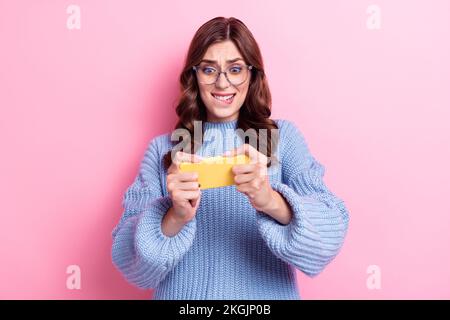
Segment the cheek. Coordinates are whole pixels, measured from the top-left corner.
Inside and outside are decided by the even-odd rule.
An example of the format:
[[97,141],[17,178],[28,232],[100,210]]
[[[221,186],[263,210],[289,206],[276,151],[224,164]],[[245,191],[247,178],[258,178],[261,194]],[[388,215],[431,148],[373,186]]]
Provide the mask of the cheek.
[[202,98],[206,98],[208,94],[208,92],[206,88],[200,87],[200,89],[199,87],[200,95]]
[[200,86],[199,90],[200,92],[200,96],[202,100],[205,104],[208,103],[209,100],[210,102],[212,97],[209,90],[205,88],[201,88]]
[[242,89],[239,93],[239,101],[242,102],[245,100],[248,93],[248,85],[246,88]]

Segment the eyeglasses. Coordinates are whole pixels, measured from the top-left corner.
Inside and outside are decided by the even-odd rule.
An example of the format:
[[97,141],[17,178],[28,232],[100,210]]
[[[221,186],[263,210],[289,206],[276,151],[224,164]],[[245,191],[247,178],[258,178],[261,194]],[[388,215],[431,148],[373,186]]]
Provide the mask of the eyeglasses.
[[253,68],[253,65],[239,64],[232,64],[231,66],[227,67],[226,71],[219,71],[214,67],[209,64],[202,63],[198,65],[191,68],[196,72],[199,83],[208,85],[215,84],[223,72],[227,80],[231,85],[237,86],[243,83],[248,79],[248,75]]

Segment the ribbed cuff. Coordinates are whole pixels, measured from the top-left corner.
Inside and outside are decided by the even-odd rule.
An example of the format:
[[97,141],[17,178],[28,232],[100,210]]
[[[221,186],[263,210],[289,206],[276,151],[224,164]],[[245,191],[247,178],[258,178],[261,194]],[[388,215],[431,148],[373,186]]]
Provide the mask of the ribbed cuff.
[[169,237],[163,234],[161,227],[162,219],[172,205],[171,197],[167,196],[153,200],[150,206],[151,210],[147,210],[143,212],[138,223],[135,236],[136,249],[143,259],[153,264],[158,264],[164,267],[170,271],[182,257],[191,247],[196,233],[196,217],[190,221],[173,237]]
[[282,183],[275,182],[271,184],[273,189],[281,194],[285,198],[292,209],[292,218],[289,224],[285,225],[282,224],[262,211],[257,211],[257,224],[259,230],[269,247],[274,250],[281,253],[289,242],[290,238],[296,230],[300,230],[301,223],[302,219],[298,196],[290,187]]
[[282,183],[273,183],[272,188],[281,194],[291,207],[293,216],[291,222],[287,225],[283,225],[263,212],[257,211],[257,222],[258,228],[264,240],[273,253],[285,261],[292,264],[310,276],[317,275],[327,265],[340,249],[347,229],[348,220],[345,215],[342,202],[330,194],[316,194],[301,196],[290,186]]

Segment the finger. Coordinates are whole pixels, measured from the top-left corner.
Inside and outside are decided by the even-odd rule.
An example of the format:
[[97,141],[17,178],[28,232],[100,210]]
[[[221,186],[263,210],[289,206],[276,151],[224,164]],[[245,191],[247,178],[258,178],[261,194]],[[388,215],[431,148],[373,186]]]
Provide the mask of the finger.
[[170,182],[176,182],[174,183],[180,182],[184,182],[197,181],[198,179],[198,172],[192,171],[194,172],[180,172],[176,174],[175,174],[171,177]]
[[191,200],[198,198],[200,193],[200,190],[196,191],[191,191],[177,190],[177,191],[174,195],[174,201],[178,201]]
[[241,154],[245,154],[245,149],[247,144],[244,144],[240,146],[231,150],[225,152],[224,155],[227,156],[235,156]]
[[238,174],[250,173],[256,171],[256,165],[254,164],[242,164],[238,165],[234,165],[232,168],[232,171],[235,175]]
[[192,154],[191,162],[197,163],[203,161],[204,158],[201,156],[196,154]]
[[179,182],[176,187],[180,190],[192,191],[199,190],[200,184],[197,182]]
[[182,182],[197,181],[198,179],[198,172],[194,172],[196,171],[192,172],[188,172],[180,173],[178,176],[178,181]]
[[240,192],[245,194],[247,196],[252,198],[254,197],[249,195],[252,195],[253,189],[250,183],[245,183],[243,184],[237,185],[236,189]]
[[266,176],[268,172],[267,170],[267,166],[261,163],[255,163],[253,164],[234,165],[232,168],[232,172],[236,175],[237,174],[249,173],[252,172],[256,173],[257,176]]
[[232,150],[225,152],[225,156],[234,156],[238,155],[243,154],[247,155],[250,159],[250,163],[260,163],[267,164],[267,157],[261,153],[259,151],[249,144],[242,144],[242,145]]
[[179,150],[176,154],[176,163],[187,162],[200,162],[204,159],[200,155],[188,153],[180,151]]
[[173,159],[173,163],[177,164],[178,165],[183,162],[201,162],[203,159],[204,158],[200,156],[195,154],[187,153],[181,151],[177,151]]
[[243,184],[249,182],[253,180],[257,177],[256,173],[252,172],[253,173],[242,174],[236,175],[234,176],[234,180],[236,184]]
[[191,200],[191,204],[193,208],[199,207],[198,206],[200,202],[201,196],[201,190],[198,197],[198,198]]

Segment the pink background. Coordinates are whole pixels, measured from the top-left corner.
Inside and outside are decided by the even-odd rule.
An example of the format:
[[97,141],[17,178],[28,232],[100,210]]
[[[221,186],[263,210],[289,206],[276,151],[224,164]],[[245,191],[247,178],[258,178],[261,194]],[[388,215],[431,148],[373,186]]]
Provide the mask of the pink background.
[[[178,88],[178,77],[189,42],[199,26],[215,16],[237,16],[251,29],[262,50],[273,96],[273,118],[287,118],[296,122],[304,134],[313,153],[326,167],[325,180],[330,189],[345,200],[351,215],[350,230],[341,253],[323,273],[311,280],[300,273],[299,286],[303,299],[450,298],[450,183],[450,110],[450,1],[376,1],[381,9],[381,30],[369,30],[366,26],[368,1],[229,1],[225,3],[197,1],[74,1],[81,9],[81,30],[68,30],[66,26],[68,1],[12,1],[0,0],[0,142],[1,150],[0,169],[1,221],[0,244],[0,298],[48,299],[149,298],[152,291],[141,291],[127,283],[110,262],[111,232],[122,213],[121,201],[124,191],[133,180],[146,147],[153,136],[170,131],[177,120],[173,110]],[[66,289],[66,267],[73,264],[81,267],[81,290]],[[378,265],[381,270],[381,290],[370,290],[366,285],[368,265]]]

